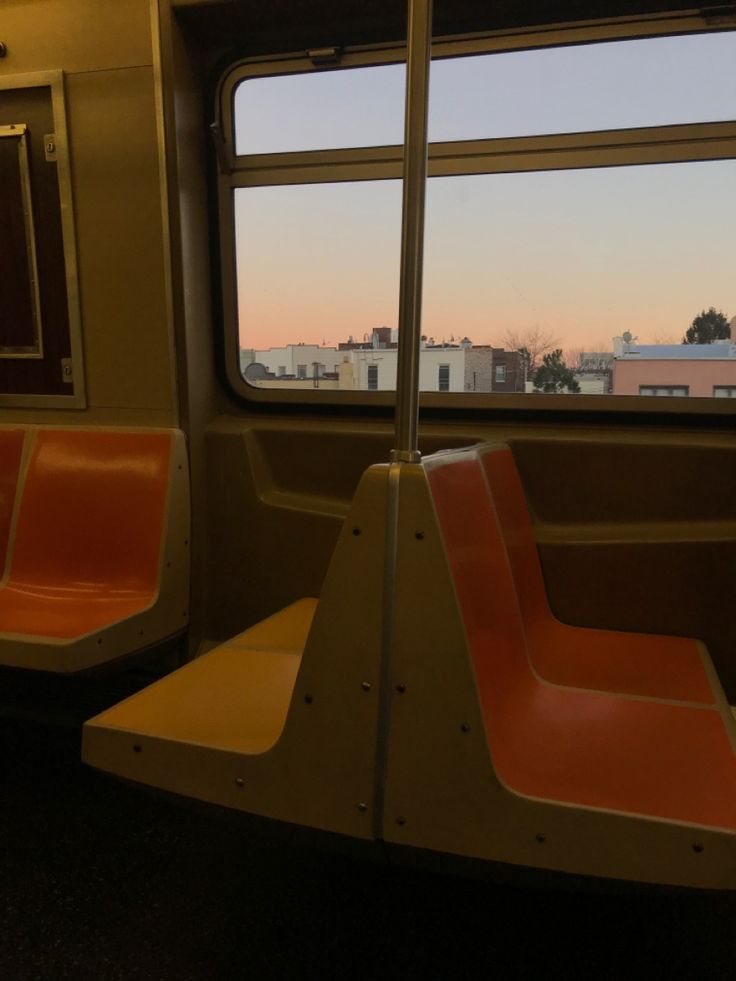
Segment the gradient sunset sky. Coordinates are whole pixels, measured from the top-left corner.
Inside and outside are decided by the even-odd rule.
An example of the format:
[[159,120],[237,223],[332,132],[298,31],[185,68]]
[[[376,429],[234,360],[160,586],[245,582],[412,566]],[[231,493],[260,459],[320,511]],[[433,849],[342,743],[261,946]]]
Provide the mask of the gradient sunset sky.
[[[612,337],[629,329],[642,343],[678,342],[695,314],[712,305],[731,316],[736,312],[732,249],[736,227],[736,160],[665,165],[432,179],[427,188],[423,332],[437,340],[469,336],[474,342],[501,345],[506,332],[535,326],[555,336],[563,349],[610,350]],[[541,134],[736,118],[736,32],[553,49],[433,62],[430,89],[430,140]],[[295,342],[335,344],[351,335],[359,340],[375,326],[397,326],[401,199],[400,180],[242,189],[235,192],[240,337],[242,347],[267,348]],[[237,92],[235,105],[238,152],[258,152],[402,142],[404,66],[385,67],[245,81]]]

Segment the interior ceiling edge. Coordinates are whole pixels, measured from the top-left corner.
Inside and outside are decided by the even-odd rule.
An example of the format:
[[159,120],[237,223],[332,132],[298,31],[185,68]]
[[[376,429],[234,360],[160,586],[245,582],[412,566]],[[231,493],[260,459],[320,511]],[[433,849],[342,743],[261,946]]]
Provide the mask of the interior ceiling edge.
[[[373,0],[369,5],[362,0],[171,0],[177,20],[198,49],[205,75],[214,77],[239,58],[264,56],[302,51],[324,46],[344,47],[401,42],[406,38],[407,4],[401,0]],[[736,2],[698,7],[689,0],[533,0],[525,4],[510,0],[434,0],[433,33],[436,37],[529,29],[624,18],[702,15],[714,23],[724,17],[733,22]]]

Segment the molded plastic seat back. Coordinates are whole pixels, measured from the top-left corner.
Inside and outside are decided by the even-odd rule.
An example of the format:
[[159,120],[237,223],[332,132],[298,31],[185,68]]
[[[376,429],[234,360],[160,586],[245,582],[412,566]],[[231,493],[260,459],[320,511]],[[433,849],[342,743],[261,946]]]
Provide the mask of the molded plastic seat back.
[[49,586],[113,587],[120,590],[153,594],[156,588],[169,478],[171,435],[167,433],[140,433],[70,430],[42,430],[37,433],[24,488],[11,564],[11,581]]
[[17,519],[6,580],[0,591],[0,665],[71,673],[139,651],[181,633],[188,621],[189,539],[189,495],[184,434],[174,430],[160,431],[32,429],[33,442],[17,509]]
[[467,451],[441,454],[401,470],[392,671],[396,692],[392,704],[383,832],[385,841],[479,858],[591,874],[662,882],[736,886],[731,857],[736,849],[736,763],[733,721],[716,678],[712,680],[719,699],[714,707],[566,687],[541,680],[529,662],[524,631],[506,550],[475,448]]
[[557,684],[659,698],[667,698],[713,705],[717,697],[707,675],[713,668],[702,644],[690,638],[636,633],[575,626],[557,621],[550,608],[530,514],[521,480],[510,448],[502,443],[478,448],[478,452],[484,471],[513,577],[523,621],[530,659],[535,669],[545,680]]

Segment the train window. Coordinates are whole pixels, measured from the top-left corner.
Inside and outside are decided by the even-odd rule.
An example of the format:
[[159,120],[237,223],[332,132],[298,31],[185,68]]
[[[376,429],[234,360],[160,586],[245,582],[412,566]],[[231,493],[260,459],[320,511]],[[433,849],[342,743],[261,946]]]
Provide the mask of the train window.
[[334,71],[289,74],[250,78],[240,83],[234,91],[234,125],[236,154],[306,151],[343,147],[359,147],[400,143],[403,139],[405,65],[381,65]]
[[[478,43],[436,45],[430,93],[430,134],[420,387],[429,405],[457,396],[537,396],[601,396],[599,408],[616,408],[610,395],[680,397],[691,407],[698,396],[725,399],[736,386],[736,309],[731,308],[730,241],[736,222],[736,87],[731,71],[736,31],[480,53]],[[310,70],[304,59],[235,69],[224,82],[225,144],[234,150],[220,179],[224,235],[223,281],[232,324],[227,343],[230,380],[240,393],[254,398],[366,403],[391,400],[396,381],[402,156],[403,66],[389,63],[353,66],[349,59],[340,69]],[[396,50],[362,53],[359,58],[398,59]]]

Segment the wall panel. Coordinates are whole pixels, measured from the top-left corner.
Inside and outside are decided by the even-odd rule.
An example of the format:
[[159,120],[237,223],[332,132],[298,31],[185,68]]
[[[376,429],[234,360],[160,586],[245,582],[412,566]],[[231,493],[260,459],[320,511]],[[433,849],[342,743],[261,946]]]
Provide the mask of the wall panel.
[[0,61],[0,76],[60,68],[64,73],[77,239],[87,410],[2,409],[0,421],[38,421],[44,419],[67,423],[176,424],[178,417],[174,387],[173,352],[165,285],[166,246],[163,233],[156,86],[149,0],[3,0],[0,38],[8,47],[8,56]]
[[133,68],[71,76],[68,80],[74,187],[77,215],[78,249],[89,399],[91,406],[172,408],[163,270],[164,260],[152,68]]

